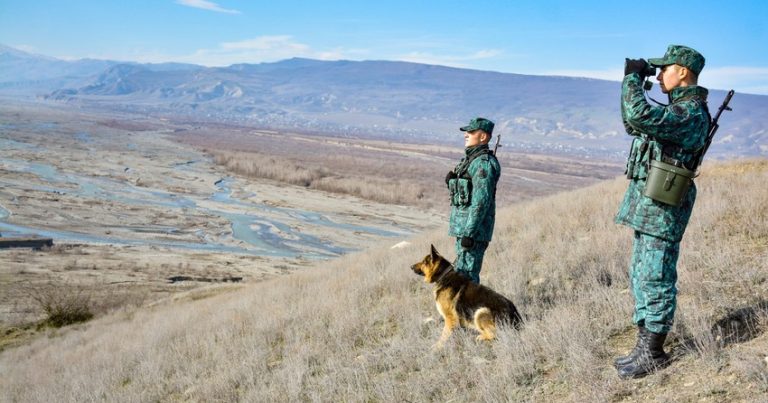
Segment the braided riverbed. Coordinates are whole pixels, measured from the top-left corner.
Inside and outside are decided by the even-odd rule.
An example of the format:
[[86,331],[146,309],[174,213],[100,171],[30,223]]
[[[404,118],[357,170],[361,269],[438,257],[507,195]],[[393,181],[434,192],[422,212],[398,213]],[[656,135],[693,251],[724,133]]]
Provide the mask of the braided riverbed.
[[439,216],[427,215],[399,206],[387,206],[276,183],[261,183],[226,173],[201,152],[179,145],[165,138],[164,133],[132,133],[128,136],[116,136],[113,131],[87,131],[56,122],[6,123],[0,125],[0,231],[3,236],[30,234],[53,238],[55,242],[99,243],[118,245],[144,245],[205,251],[226,252],[271,257],[322,259],[341,255],[361,248],[374,240],[404,238],[439,221]]

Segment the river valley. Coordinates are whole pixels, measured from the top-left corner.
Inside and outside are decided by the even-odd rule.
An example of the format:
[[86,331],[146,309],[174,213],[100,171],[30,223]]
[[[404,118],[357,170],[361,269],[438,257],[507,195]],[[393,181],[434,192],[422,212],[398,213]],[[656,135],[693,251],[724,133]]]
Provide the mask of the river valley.
[[[31,288],[64,283],[141,301],[152,300],[223,279],[235,278],[243,282],[262,280],[281,273],[300,269],[380,243],[395,245],[411,235],[436,226],[444,219],[438,213],[421,211],[409,207],[383,204],[264,180],[255,180],[235,175],[214,164],[205,152],[172,140],[173,128],[158,121],[146,127],[139,123],[119,124],[101,117],[56,110],[36,110],[7,106],[0,108],[0,238],[33,235],[54,238],[53,250],[0,250],[0,324],[16,322],[33,314],[33,309],[22,301]],[[168,281],[173,278],[191,281]]]

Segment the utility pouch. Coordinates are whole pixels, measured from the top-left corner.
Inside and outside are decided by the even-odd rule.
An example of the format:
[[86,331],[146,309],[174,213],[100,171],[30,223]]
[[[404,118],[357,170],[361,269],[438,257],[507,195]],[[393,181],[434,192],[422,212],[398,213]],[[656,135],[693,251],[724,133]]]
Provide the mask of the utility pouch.
[[695,176],[695,172],[682,167],[677,166],[662,161],[652,160],[646,181],[644,195],[656,201],[674,206],[680,206]]
[[465,206],[471,204],[471,179],[461,178],[449,180],[449,189],[451,196],[451,206]]
[[453,206],[457,205],[456,203],[457,199],[456,195],[458,191],[457,190],[457,185],[458,179],[454,178],[449,180],[448,181],[448,186],[450,201],[450,205]]
[[[650,144],[647,138],[638,138],[640,137],[634,139],[631,145],[630,152],[627,160],[625,173],[628,180],[636,179],[639,177],[644,177],[641,163],[643,160],[645,154],[650,148]],[[639,146],[635,147],[636,142],[639,142]]]

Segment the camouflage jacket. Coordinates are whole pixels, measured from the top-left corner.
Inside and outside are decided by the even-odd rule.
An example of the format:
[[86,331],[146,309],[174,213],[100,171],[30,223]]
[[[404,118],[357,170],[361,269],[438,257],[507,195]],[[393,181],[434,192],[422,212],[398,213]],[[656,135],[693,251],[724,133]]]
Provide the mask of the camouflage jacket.
[[489,149],[488,144],[465,148],[465,156],[454,170],[457,178],[448,180],[448,188],[450,193],[451,209],[449,224],[449,236],[458,237],[469,237],[477,241],[483,241],[487,242],[491,240],[495,221],[495,201],[496,187],[501,171],[498,161]]
[[697,86],[679,87],[672,90],[669,94],[670,105],[666,106],[653,106],[648,103],[643,93],[642,80],[638,74],[634,73],[626,76],[623,81],[621,105],[622,117],[627,132],[633,139],[627,166],[631,180],[615,219],[617,223],[626,225],[640,232],[671,241],[681,240],[691,214],[696,195],[696,186],[692,184],[681,205],[677,207],[658,202],[643,195],[650,161],[673,158],[689,166],[694,157],[694,153],[703,147],[709,129],[710,119],[706,103],[707,89]]

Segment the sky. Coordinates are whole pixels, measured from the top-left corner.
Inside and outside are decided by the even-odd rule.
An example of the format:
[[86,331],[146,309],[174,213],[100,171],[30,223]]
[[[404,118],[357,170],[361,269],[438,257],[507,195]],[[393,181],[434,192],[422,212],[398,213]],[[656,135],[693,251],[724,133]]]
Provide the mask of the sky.
[[150,63],[181,62],[213,66],[269,62],[298,57],[326,60],[397,60],[510,73],[588,77],[621,81],[625,58],[662,57],[669,43],[694,47],[706,57],[706,66],[698,83],[709,88],[768,95],[768,0],[724,0],[608,1],[586,0],[427,1],[411,0],[370,1],[220,0],[0,0],[0,44],[29,52],[69,60],[88,58]]

